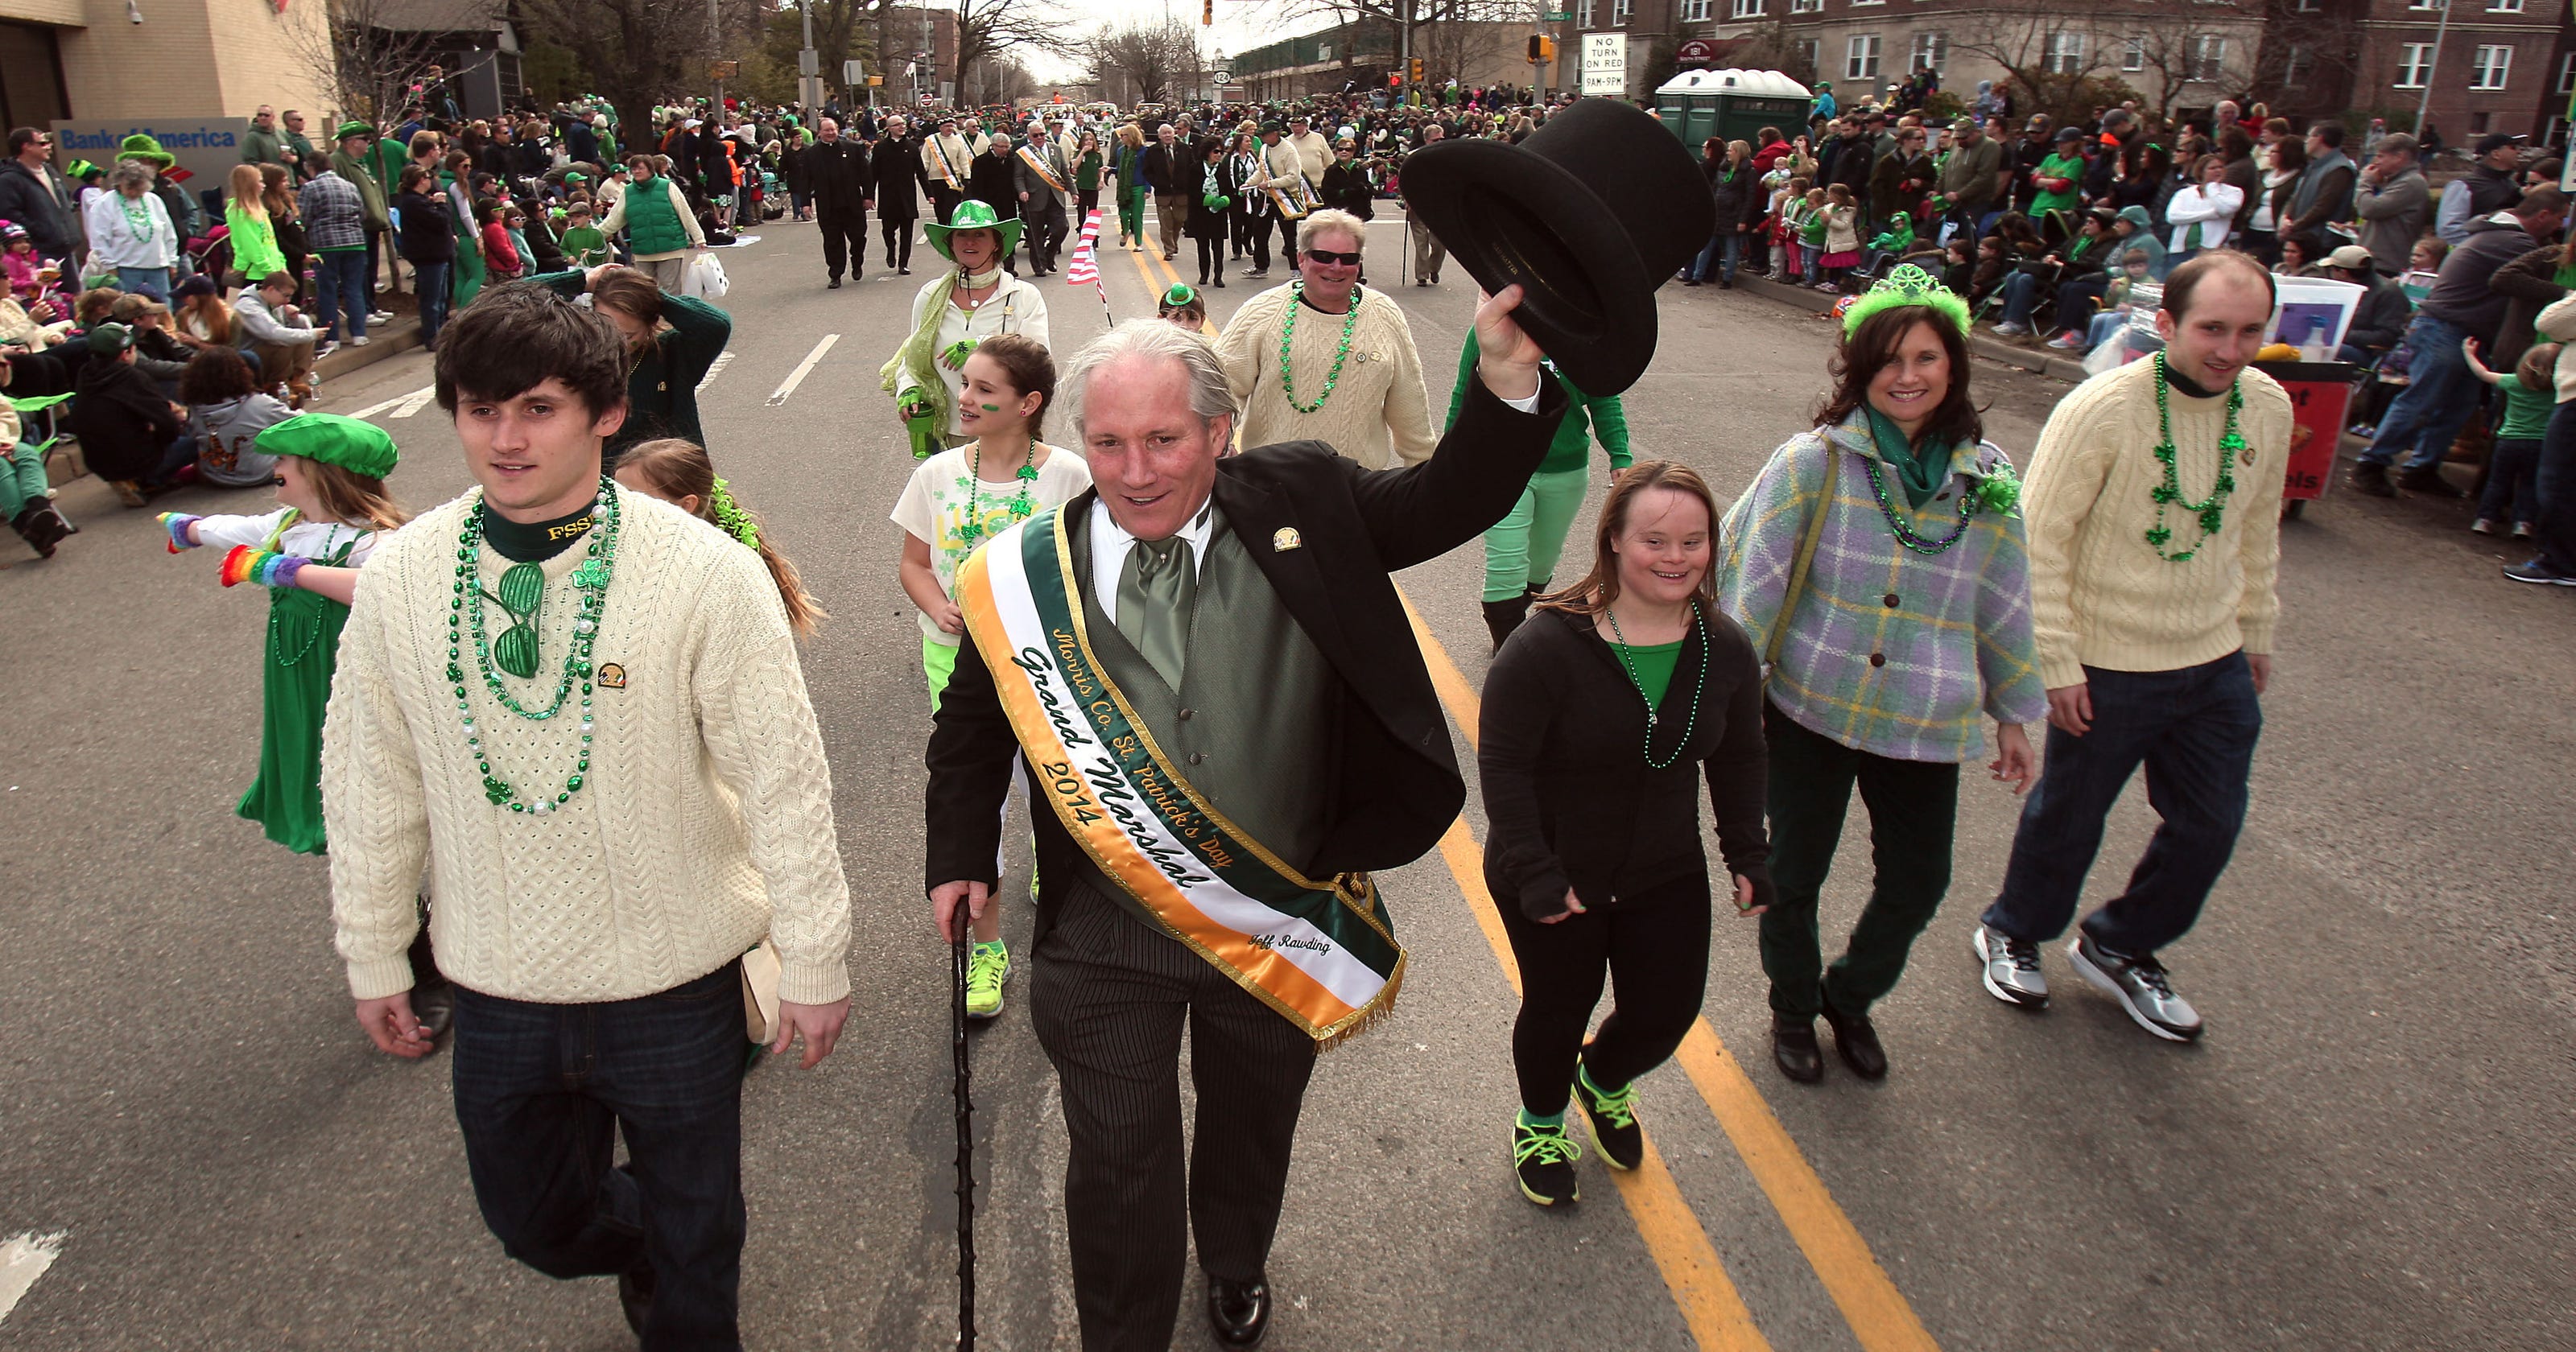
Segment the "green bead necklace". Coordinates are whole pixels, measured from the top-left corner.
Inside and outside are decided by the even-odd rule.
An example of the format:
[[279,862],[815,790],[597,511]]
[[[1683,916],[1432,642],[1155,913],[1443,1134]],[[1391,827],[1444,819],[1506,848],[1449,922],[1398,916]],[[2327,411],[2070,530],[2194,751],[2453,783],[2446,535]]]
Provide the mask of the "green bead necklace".
[[[585,547],[586,556],[570,577],[581,599],[558,687],[549,705],[537,710],[522,705],[508,692],[495,668],[494,644],[486,637],[485,600],[501,606],[517,621],[504,636],[503,669],[527,679],[535,676],[535,624],[544,584],[541,564],[517,563],[502,574],[499,597],[483,592],[475,576],[487,508],[480,500],[469,513],[458,539],[457,574],[451,606],[447,676],[453,690],[468,751],[478,763],[488,801],[516,813],[548,816],[584,786],[594,734],[591,655],[613,570],[620,519],[617,485],[605,475],[601,476],[598,522]],[[474,658],[486,689],[507,711],[532,722],[548,721],[563,711],[578,683],[580,719],[577,761],[561,792],[526,803],[510,783],[496,776],[469,702],[469,686],[461,663],[469,613]]]
[[1964,491],[1960,493],[1957,526],[1948,536],[1936,541],[1916,534],[1894,508],[1890,492],[1878,461],[1873,458],[1865,461],[1868,476],[1879,507],[1899,544],[1908,550],[1928,556],[1938,556],[1959,543],[1967,532],[1976,503],[1976,495]]
[[[980,441],[970,451],[970,472],[959,484],[969,490],[969,505],[964,519],[956,531],[960,541],[970,550],[986,535],[981,508]],[[1026,520],[1034,511],[1032,490],[1039,476],[1034,460],[1035,442],[1031,441],[1023,464],[1015,473],[1017,493],[1008,499],[996,498],[997,505],[1007,512],[1014,523]]]
[[[2143,534],[2160,558],[2172,563],[2185,562],[2222,529],[2225,505],[2236,484],[2232,472],[2236,458],[2248,445],[2238,431],[2238,415],[2242,405],[2241,380],[2231,382],[2225,408],[2225,422],[2219,442],[2220,462],[2211,494],[2198,504],[2183,499],[2179,484],[2176,447],[2170,427],[2165,356],[2160,351],[2153,356],[2156,366],[2156,399],[2159,418],[2159,443],[2153,452],[2162,465],[2162,482],[2150,492],[2157,507],[2157,523]],[[2177,506],[2198,518],[2202,535],[2192,548],[2174,554],[2165,550],[2173,535],[2166,523],[2167,508]]]
[[1356,322],[1364,293],[1362,288],[1354,286],[1348,310],[1345,315],[1333,361],[1319,395],[1311,405],[1300,403],[1293,392],[1293,377],[1291,369],[1291,350],[1298,313],[1303,306],[1302,298],[1305,282],[1301,279],[1290,284],[1290,297],[1280,345],[1280,369],[1283,393],[1295,411],[1305,414],[1317,413],[1333,394],[1351,348]]
[[1616,649],[1622,665],[1645,704],[1647,726],[1643,754],[1647,768],[1659,771],[1669,768],[1689,747],[1695,730],[1696,716],[1704,692],[1708,665],[1704,625],[1698,607],[1695,603],[1692,607],[1693,631],[1702,641],[1704,656],[1697,675],[1691,705],[1683,734],[1671,752],[1659,762],[1655,759],[1653,750],[1659,717],[1658,711],[1627,651],[1628,647],[1614,611],[1605,605],[1601,613],[1608,619],[1617,642]]
[[[270,658],[282,667],[294,667],[318,644],[322,626],[318,618],[307,632],[302,643],[291,657],[281,651],[279,629],[279,608],[273,605],[268,616],[268,649]],[[338,560],[333,560],[329,552],[336,539],[337,523],[329,528],[320,552],[312,557],[336,566]]]

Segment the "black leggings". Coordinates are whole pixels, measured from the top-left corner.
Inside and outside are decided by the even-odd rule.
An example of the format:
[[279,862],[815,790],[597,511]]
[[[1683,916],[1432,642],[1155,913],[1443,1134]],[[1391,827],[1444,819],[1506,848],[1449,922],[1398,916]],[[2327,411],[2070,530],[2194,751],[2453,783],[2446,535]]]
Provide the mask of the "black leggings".
[[[1521,972],[1524,999],[1513,1033],[1513,1055],[1524,1108],[1534,1116],[1552,1115],[1565,1109],[1579,1055],[1589,1063],[1593,1083],[1607,1091],[1626,1085],[1671,1057],[1699,1012],[1705,987],[1711,916],[1708,878],[1697,873],[1548,925],[1523,917],[1511,889],[1487,878]],[[1615,1005],[1587,1049],[1583,1036],[1606,974],[1615,980]]]
[[1199,284],[1203,286],[1223,277],[1228,240],[1220,236],[1215,238],[1202,237],[1198,240]]
[[888,262],[899,268],[908,268],[913,239],[915,221],[911,219],[898,220],[880,217],[880,224]]

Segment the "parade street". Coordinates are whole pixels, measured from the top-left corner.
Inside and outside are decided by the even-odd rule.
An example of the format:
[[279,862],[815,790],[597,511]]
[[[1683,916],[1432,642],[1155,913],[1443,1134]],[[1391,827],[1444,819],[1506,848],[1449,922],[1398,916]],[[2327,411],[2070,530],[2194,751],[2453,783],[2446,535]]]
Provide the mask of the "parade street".
[[[2210,1027],[2197,1045],[2151,1039],[2048,949],[2054,1006],[2022,1014],[1982,991],[1968,935],[2001,877],[2018,801],[1973,765],[1962,779],[1954,881],[1901,986],[1875,1012],[1894,1069],[1870,1085],[1831,1062],[1820,1086],[1790,1084],[1771,1066],[1755,929],[1719,907],[1702,1026],[1640,1090],[1646,1167],[1617,1178],[1587,1150],[1580,1206],[1547,1212],[1516,1196],[1508,1158],[1515,978],[1479,865],[1484,819],[1476,794],[1441,850],[1378,879],[1412,963],[1391,1019],[1318,1060],[1268,1276],[1279,1302],[1266,1346],[1288,1352],[1388,1349],[2419,1349],[2576,1347],[2569,1322],[2576,969],[2566,767],[2576,760],[2576,597],[2498,578],[2508,543],[2469,534],[2464,505],[2333,493],[2282,530],[2280,637],[2245,837],[2195,932],[2163,955]],[[258,759],[264,596],[217,586],[217,550],[171,558],[160,527],[91,477],[64,486],[59,505],[84,530],[53,559],[0,572],[6,754],[0,769],[0,1241],[0,1350],[632,1348],[611,1280],[562,1285],[510,1260],[477,1215],[449,1093],[448,1055],[406,1063],[368,1045],[332,942],[326,862],[277,849],[232,810]],[[854,918],[852,1014],[838,1052],[810,1073],[774,1060],[745,1085],[742,1333],[759,1349],[942,1349],[954,1342],[956,1306],[947,956],[922,899],[923,748],[931,726],[891,508],[914,465],[878,374],[937,255],[827,291],[813,225],[774,221],[722,257],[735,331],[701,398],[710,452],[833,616],[802,653],[827,745]],[[1750,292],[1665,287],[1655,363],[1625,398],[1638,456],[1685,460],[1730,501],[1818,401],[1835,327]],[[1030,1031],[1024,967],[975,1041],[980,1346],[1005,1352],[1078,1346],[1062,1204],[1066,1136],[1053,1073]],[[390,490],[417,513],[470,485],[417,350],[326,383],[319,407],[380,423],[402,448]],[[1471,782],[1487,644],[1474,545],[1400,575]],[[1428,291],[1399,276],[1404,225],[1391,208],[1372,228],[1368,276],[1409,314],[1435,410],[1445,408],[1476,292],[1460,267]],[[1980,362],[1973,376],[1990,437],[2024,463],[2062,383]],[[1170,270],[1112,245],[1100,261],[1115,316],[1148,316]],[[1108,323],[1097,294],[1043,277],[1057,363]],[[2087,894],[2116,892],[2154,817],[2132,783]],[[1851,829],[1824,902],[1830,952],[1867,888],[1866,831]],[[1004,931],[1018,951],[1029,937],[1025,816],[1014,805]],[[190,513],[266,511],[267,493],[187,487],[155,506]],[[1556,582],[1579,575],[1607,470],[1594,458],[1594,489]],[[1215,326],[1287,270],[1206,293]],[[1192,1275],[1175,1347],[1212,1347]]]

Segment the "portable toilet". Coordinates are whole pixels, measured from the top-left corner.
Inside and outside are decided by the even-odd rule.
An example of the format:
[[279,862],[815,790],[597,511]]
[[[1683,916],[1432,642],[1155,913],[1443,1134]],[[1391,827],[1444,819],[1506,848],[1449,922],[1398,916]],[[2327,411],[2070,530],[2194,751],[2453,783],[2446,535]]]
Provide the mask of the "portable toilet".
[[1693,69],[1679,74],[1656,90],[1656,106],[1660,121],[1694,151],[1709,137],[1753,142],[1760,128],[1771,125],[1790,135],[1804,128],[1812,98],[1807,88],[1778,71],[1729,69]]

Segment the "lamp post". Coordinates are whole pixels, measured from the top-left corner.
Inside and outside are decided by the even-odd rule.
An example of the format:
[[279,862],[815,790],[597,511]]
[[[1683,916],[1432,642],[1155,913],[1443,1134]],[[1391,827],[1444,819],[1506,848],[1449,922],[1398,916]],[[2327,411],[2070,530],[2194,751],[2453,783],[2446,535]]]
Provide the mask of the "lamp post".
[[2428,65],[2423,75],[2423,92],[2420,96],[2414,127],[2415,134],[2420,140],[2429,103],[2429,97],[2435,81],[2446,34],[2450,0],[2439,0],[2440,7],[2436,38]]

